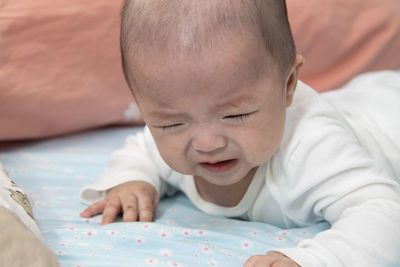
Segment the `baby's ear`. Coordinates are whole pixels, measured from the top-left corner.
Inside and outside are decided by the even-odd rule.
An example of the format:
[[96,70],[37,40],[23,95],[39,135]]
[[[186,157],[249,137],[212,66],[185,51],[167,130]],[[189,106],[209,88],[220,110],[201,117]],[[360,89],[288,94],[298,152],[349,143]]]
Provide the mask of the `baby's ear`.
[[298,54],[297,53],[295,59],[288,76],[287,75],[286,84],[286,105],[287,107],[291,106],[293,99],[294,94],[297,84],[298,78],[298,74],[300,69],[304,63],[304,57]]

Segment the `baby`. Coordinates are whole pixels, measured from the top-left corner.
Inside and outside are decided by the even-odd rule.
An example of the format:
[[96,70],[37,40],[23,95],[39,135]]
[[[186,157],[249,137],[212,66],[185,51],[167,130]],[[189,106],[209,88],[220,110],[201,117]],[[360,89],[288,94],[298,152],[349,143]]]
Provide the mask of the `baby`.
[[[125,3],[122,14],[121,47],[125,76],[147,125],[143,133],[128,137],[125,146],[111,156],[110,166],[95,184],[84,187],[81,194],[82,199],[91,205],[80,214],[83,218],[103,213],[102,224],[112,223],[119,213],[123,213],[123,221],[152,221],[159,198],[178,189],[184,192],[194,205],[207,213],[269,223],[284,228],[303,226],[326,220],[332,227],[292,248],[277,248],[265,255],[252,256],[244,266],[304,267],[339,266],[400,266],[400,188],[399,184],[400,170],[400,88],[387,87],[381,90],[340,90],[321,96],[298,80],[298,72],[304,61],[296,52],[287,17],[285,0],[132,0]],[[400,85],[400,73],[386,73],[396,77]]]

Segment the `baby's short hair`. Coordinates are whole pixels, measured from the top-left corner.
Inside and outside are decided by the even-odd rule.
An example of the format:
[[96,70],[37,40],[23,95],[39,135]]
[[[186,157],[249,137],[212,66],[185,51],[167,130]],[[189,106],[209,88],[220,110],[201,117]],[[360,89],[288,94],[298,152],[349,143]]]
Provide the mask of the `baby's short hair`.
[[124,71],[126,76],[126,55],[144,48],[151,48],[155,51],[172,53],[195,52],[213,45],[223,38],[224,34],[237,32],[245,38],[252,34],[263,42],[282,73],[286,74],[292,66],[296,52],[294,43],[288,20],[285,0],[161,0],[126,0],[122,12],[121,35],[121,49]]

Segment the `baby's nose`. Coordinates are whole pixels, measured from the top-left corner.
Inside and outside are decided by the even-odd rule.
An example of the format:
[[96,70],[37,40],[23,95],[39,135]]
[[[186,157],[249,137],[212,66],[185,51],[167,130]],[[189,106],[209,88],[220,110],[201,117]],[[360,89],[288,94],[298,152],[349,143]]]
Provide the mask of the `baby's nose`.
[[225,136],[217,132],[210,130],[205,129],[198,131],[192,140],[192,144],[193,149],[199,152],[212,152],[219,149],[223,148],[227,145],[227,141]]

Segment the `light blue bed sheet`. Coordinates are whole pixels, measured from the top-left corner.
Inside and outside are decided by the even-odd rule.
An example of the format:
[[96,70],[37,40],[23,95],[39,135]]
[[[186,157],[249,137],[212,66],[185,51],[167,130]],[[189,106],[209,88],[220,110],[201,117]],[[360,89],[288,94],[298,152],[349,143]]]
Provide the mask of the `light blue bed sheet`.
[[94,181],[107,165],[109,154],[122,145],[126,136],[143,128],[139,127],[126,127],[124,128],[108,128],[40,141],[0,145],[0,159],[15,182],[26,190],[35,201],[33,210],[43,234],[44,241],[56,254],[61,266],[136,266],[242,266],[248,257],[257,254],[264,254],[266,250],[274,247],[293,246],[300,240],[312,237],[317,233],[329,227],[325,222],[308,227],[284,230],[264,223],[247,222],[204,214],[195,208],[182,193],[160,202],[154,223],[115,223],[100,227],[101,215],[89,219],[80,218],[79,214],[86,206],[79,201],[79,191],[83,185]]

